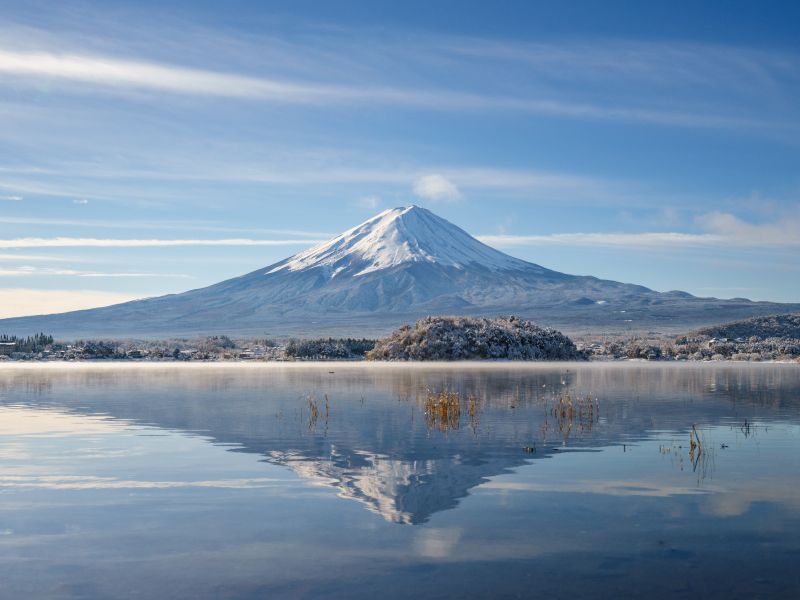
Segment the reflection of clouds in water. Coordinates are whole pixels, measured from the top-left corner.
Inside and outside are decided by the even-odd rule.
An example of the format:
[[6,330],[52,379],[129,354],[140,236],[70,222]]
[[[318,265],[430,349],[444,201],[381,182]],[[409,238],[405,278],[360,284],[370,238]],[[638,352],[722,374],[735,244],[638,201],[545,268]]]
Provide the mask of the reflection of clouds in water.
[[16,461],[29,460],[33,459],[34,455],[26,449],[25,445],[18,443],[4,443],[4,447],[0,447],[0,460]]
[[[702,512],[710,516],[721,517],[730,517],[744,515],[755,502],[772,503],[793,511],[800,511],[800,491],[794,482],[735,482],[722,485],[698,487],[666,484],[653,480],[632,479],[628,480],[581,481],[544,483],[496,481],[490,481],[480,486],[480,489],[504,495],[515,492],[567,493],[594,494],[619,497],[645,497],[662,498],[680,496],[705,496],[704,501],[699,505]],[[669,515],[674,518],[685,517],[685,512],[678,506],[673,506]]]
[[107,489],[154,489],[199,488],[248,489],[285,486],[286,481],[281,479],[265,478],[253,478],[189,481],[161,481],[123,480],[112,477],[56,475],[28,476],[10,476],[0,476],[0,489],[7,488],[62,490]]
[[740,516],[748,512],[752,505],[756,503],[767,503],[780,505],[784,509],[800,512],[800,488],[795,481],[770,481],[742,482],[726,486],[725,494],[713,494],[701,505],[701,509],[704,514],[722,518]]
[[27,407],[12,406],[8,407],[0,407],[0,436],[72,437],[79,435],[112,434],[125,430],[130,427],[129,423],[112,417],[96,416],[86,416],[48,408],[42,408],[32,409]]
[[754,499],[742,493],[728,493],[728,494],[716,496],[711,498],[701,506],[701,510],[706,514],[717,517],[731,517],[743,515],[748,511]]
[[147,451],[144,446],[132,447],[128,447],[121,449],[114,449],[97,446],[88,446],[90,447],[77,448],[70,451],[76,458],[83,459],[102,459],[141,456],[147,456]]
[[617,496],[668,497],[678,495],[698,495],[707,494],[721,489],[713,490],[709,488],[699,489],[693,486],[665,485],[656,481],[632,480],[612,480],[594,481],[582,480],[584,481],[541,483],[494,481],[488,482],[482,485],[480,489],[504,492],[513,491],[563,493],[587,493]]
[[415,553],[420,556],[427,558],[446,558],[452,555],[464,531],[460,528],[423,528],[418,531],[414,538],[413,544]]

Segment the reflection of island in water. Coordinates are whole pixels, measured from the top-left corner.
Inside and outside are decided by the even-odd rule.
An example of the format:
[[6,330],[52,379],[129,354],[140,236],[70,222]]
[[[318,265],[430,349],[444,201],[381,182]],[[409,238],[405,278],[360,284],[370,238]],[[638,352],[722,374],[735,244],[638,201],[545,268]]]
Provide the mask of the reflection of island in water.
[[[252,370],[206,369],[147,371],[10,372],[0,376],[0,395],[3,403],[62,407],[81,414],[101,414],[171,430],[199,434],[234,451],[259,454],[270,463],[287,466],[307,481],[336,488],[340,497],[354,499],[392,523],[425,523],[434,513],[455,507],[477,485],[528,462],[552,458],[565,451],[635,443],[656,429],[688,437],[690,427],[782,418],[797,421],[797,410],[780,390],[799,389],[799,370],[776,368],[764,372],[751,367],[629,367],[475,368],[370,369],[337,365],[335,374],[326,367]],[[457,391],[462,407],[458,420],[443,424],[425,415],[429,390]],[[570,395],[575,411],[565,419],[557,400]],[[577,403],[589,395],[591,408]]]

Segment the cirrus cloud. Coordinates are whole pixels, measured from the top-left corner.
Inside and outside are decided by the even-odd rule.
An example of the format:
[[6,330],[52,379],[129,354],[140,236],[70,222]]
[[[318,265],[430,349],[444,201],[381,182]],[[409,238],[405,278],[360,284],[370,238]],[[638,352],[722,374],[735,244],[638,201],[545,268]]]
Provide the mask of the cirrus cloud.
[[211,246],[297,246],[317,244],[325,240],[317,239],[250,239],[244,238],[222,239],[112,239],[90,238],[56,237],[54,238],[21,238],[0,240],[0,248],[31,248],[54,247],[116,247],[121,248],[144,247]]
[[536,245],[627,247],[649,248],[713,246],[726,247],[793,247],[800,246],[800,218],[788,216],[779,221],[763,223],[749,223],[730,213],[713,212],[696,217],[695,222],[703,231],[699,233],[682,232],[583,232],[534,235],[482,235],[477,237],[486,244],[506,247]]

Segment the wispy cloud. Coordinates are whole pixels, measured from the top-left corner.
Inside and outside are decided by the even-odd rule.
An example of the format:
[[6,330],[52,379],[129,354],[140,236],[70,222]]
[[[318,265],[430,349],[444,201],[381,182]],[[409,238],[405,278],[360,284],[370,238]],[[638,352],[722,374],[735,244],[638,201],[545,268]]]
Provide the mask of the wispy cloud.
[[[388,166],[377,164],[374,156],[358,154],[348,157],[348,161],[332,167],[312,158],[294,158],[283,169],[271,164],[254,164],[244,159],[233,164],[229,161],[209,162],[198,156],[193,166],[177,165],[146,169],[131,167],[117,169],[99,168],[94,164],[71,164],[59,169],[50,169],[46,175],[37,175],[29,180],[27,174],[0,181],[4,188],[57,197],[84,195],[102,200],[112,198],[130,202],[133,198],[128,180],[162,183],[185,182],[253,183],[271,186],[350,185],[375,185],[401,187],[411,186],[419,196],[429,198],[426,193],[446,194],[453,199],[453,186],[458,196],[465,189],[497,190],[512,193],[526,193],[564,191],[572,193],[563,201],[578,202],[602,197],[614,202],[630,201],[632,182],[588,176],[576,173],[547,171],[534,168],[496,168],[479,165],[439,165],[425,168],[411,164]],[[73,183],[67,188],[41,183],[46,178],[69,177]],[[314,234],[310,232],[261,228],[264,233],[285,233],[291,235]],[[179,202],[173,191],[170,195],[170,203]],[[110,189],[105,185],[105,181],[115,182]],[[124,224],[111,224],[110,227],[125,227]],[[7,174],[15,170],[11,167],[5,167]],[[12,222],[1,216],[0,222]],[[166,226],[154,224],[159,229]]]
[[17,195],[0,195],[0,201],[21,201],[23,200],[23,196]]
[[42,276],[69,276],[94,278],[192,278],[192,276],[184,274],[161,273],[151,272],[109,272],[87,271],[68,269],[21,266],[22,267],[8,268],[0,267],[0,277],[19,277]]
[[788,215],[776,222],[758,223],[749,223],[730,213],[716,211],[698,217],[696,221],[699,226],[718,236],[743,245],[770,246],[800,246],[800,216]]
[[298,85],[266,79],[156,63],[121,59],[105,56],[80,55],[49,52],[19,52],[11,50],[0,50],[0,71],[7,74],[32,77],[43,77],[112,87],[137,88],[188,94],[295,101],[325,94],[327,88]]
[[114,56],[43,51],[20,51],[0,48],[0,73],[24,81],[45,80],[75,84],[71,91],[84,93],[102,89],[164,92],[183,95],[217,97],[316,106],[377,104],[434,110],[477,110],[510,111],[582,119],[636,121],[667,125],[710,128],[762,128],[767,124],[761,119],[738,114],[726,115],[719,111],[667,109],[651,102],[636,105],[624,96],[616,102],[576,101],[562,98],[558,92],[550,96],[476,92],[457,87],[429,88],[410,83],[400,86],[366,81],[330,83],[284,79],[194,68],[175,64],[119,58]]
[[112,247],[123,248],[148,247],[199,246],[299,246],[315,244],[325,240],[319,239],[249,239],[243,238],[221,239],[111,239],[56,237],[54,238],[24,238],[0,240],[0,248],[93,247]]
[[0,253],[0,261],[17,262],[23,261],[44,262],[62,262],[79,260],[81,259],[70,258],[58,256],[30,254],[6,253]]
[[793,247],[800,246],[800,219],[788,217],[778,222],[753,224],[745,221],[729,213],[715,212],[699,216],[695,221],[704,231],[700,233],[672,232],[648,232],[626,233],[615,232],[575,233],[563,233],[543,235],[486,235],[478,236],[480,240],[487,244],[504,247],[538,245],[629,247],[647,248],[713,246],[736,247]]
[[593,246],[647,247],[715,245],[734,242],[722,236],[706,234],[697,234],[673,232],[646,232],[642,233],[567,233],[540,235],[481,235],[477,238],[487,244],[502,247],[537,245]]
[[380,206],[381,202],[381,198],[376,195],[361,196],[357,201],[357,205],[362,208],[369,210],[376,210]]
[[0,488],[44,489],[51,490],[137,489],[170,489],[195,488],[250,489],[265,488],[285,484],[281,479],[259,478],[250,478],[188,481],[169,481],[127,480],[110,477],[93,476],[43,475],[32,476],[28,475],[8,475],[0,477]]
[[206,224],[202,222],[184,221],[146,221],[128,220],[58,219],[35,217],[6,217],[0,216],[0,224],[42,225],[62,227],[66,226],[145,230],[149,229],[164,230],[177,230],[233,233],[244,233],[277,234],[291,236],[302,236],[316,239],[333,237],[334,233],[312,232],[303,230],[250,227],[236,227]]

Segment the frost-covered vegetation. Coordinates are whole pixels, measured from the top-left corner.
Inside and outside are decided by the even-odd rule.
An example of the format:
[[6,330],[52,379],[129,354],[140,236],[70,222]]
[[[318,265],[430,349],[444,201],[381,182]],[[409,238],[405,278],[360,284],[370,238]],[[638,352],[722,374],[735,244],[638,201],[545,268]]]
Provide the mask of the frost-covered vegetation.
[[493,319],[466,317],[440,317],[423,318],[411,326],[403,326],[386,338],[378,341],[374,349],[365,354],[368,360],[459,360],[482,359],[534,360],[559,360],[582,359],[583,355],[569,338],[556,330],[540,328],[531,322],[513,316]]
[[236,339],[223,335],[155,340],[79,340],[68,342],[54,341],[52,337],[41,334],[27,338],[14,338],[0,335],[0,360],[55,360],[70,361],[93,360],[198,361],[258,360],[267,361],[318,360],[344,360],[363,359],[365,353],[374,346],[375,341],[366,339],[337,339],[333,338],[304,340],[300,339],[278,340],[258,338]]
[[598,342],[579,343],[579,347],[585,349],[592,357],[611,359],[682,360],[702,361],[711,360],[759,361],[800,359],[800,339],[792,338],[779,338],[726,340],[711,338],[685,336],[677,339],[628,338],[610,339]]
[[701,329],[676,338],[654,337],[634,337],[584,341],[581,346],[594,357],[621,359],[676,360],[726,360],[743,361],[800,360],[800,314],[786,314],[754,318]]
[[789,338],[800,339],[800,313],[784,314],[756,317],[701,329],[696,332],[696,336],[733,339],[754,337],[759,339],[778,338]]
[[37,352],[42,350],[48,345],[53,344],[53,337],[43,333],[39,333],[34,335],[25,337],[19,337],[12,335],[0,335],[0,352],[7,354],[13,352]]
[[0,362],[11,360],[58,360],[231,361],[250,360],[273,361],[322,360],[459,360],[482,359],[533,360],[621,360],[630,359],[672,361],[800,361],[800,314],[786,314],[749,319],[697,330],[678,337],[654,334],[634,336],[585,336],[577,339],[577,344],[557,330],[541,328],[528,321],[514,317],[492,319],[465,317],[428,317],[400,328],[384,339],[377,341],[363,338],[275,339],[254,338],[236,339],[223,335],[155,340],[95,340],[59,341],[44,333],[20,337],[0,334]]
[[375,340],[363,339],[351,339],[321,338],[323,339],[290,339],[283,348],[286,358],[322,359],[335,360],[360,359],[375,346]]

